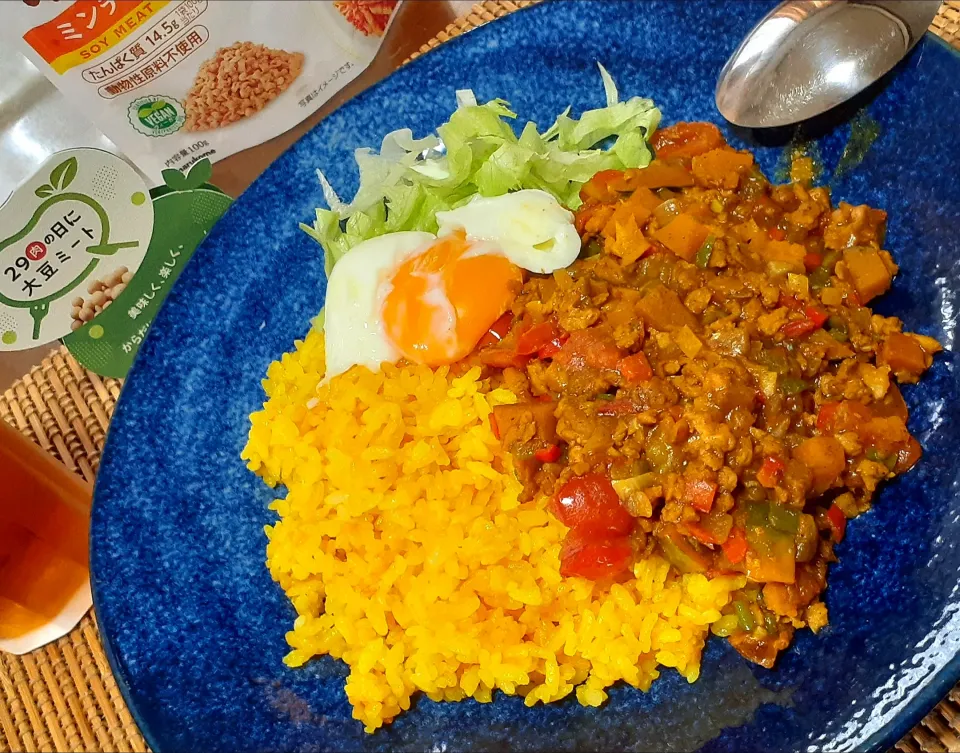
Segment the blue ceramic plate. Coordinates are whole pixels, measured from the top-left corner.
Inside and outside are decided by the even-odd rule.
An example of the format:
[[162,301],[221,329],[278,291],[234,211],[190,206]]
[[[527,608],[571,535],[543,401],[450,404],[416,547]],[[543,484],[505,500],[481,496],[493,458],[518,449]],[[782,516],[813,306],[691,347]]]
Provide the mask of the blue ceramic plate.
[[[773,672],[746,663],[722,640],[709,641],[700,681],[693,686],[667,671],[648,694],[616,686],[606,707],[588,710],[570,702],[527,710],[518,698],[498,697],[494,704],[415,702],[415,709],[372,737],[352,717],[343,689],[345,666],[327,657],[294,671],[281,664],[293,611],[263,565],[270,492],[240,461],[250,414],[263,402],[260,381],[268,364],[290,348],[325,301],[320,249],[296,227],[322,201],[314,170],[320,165],[347,196],[357,184],[351,152],[404,125],[423,135],[444,121],[454,107],[454,88],[472,87],[480,99],[506,97],[523,117],[547,124],[570,103],[576,112],[603,103],[595,60],[612,72],[623,93],[654,97],[668,121],[719,119],[711,97],[718,70],[737,42],[769,6],[765,3],[649,2],[554,3],[523,11],[441,47],[344,106],[287,152],[227,213],[185,271],[153,326],[122,394],[98,479],[93,517],[92,569],[97,615],[120,686],[148,742],[157,751],[580,749],[681,750],[878,750],[894,743],[960,678],[960,546],[960,463],[960,409],[954,340],[958,316],[960,184],[955,171],[960,161],[960,59],[929,34],[908,61],[862,103],[880,127],[879,137],[857,168],[833,175],[852,126],[820,123],[819,151],[836,198],[886,208],[890,214],[888,245],[903,269],[879,309],[902,317],[909,329],[936,336],[948,349],[919,387],[906,389],[913,430],[927,451],[918,468],[884,490],[872,511],[851,524],[826,594],[832,624],[817,637],[804,630]],[[753,145],[766,172],[775,175],[782,143]],[[747,135],[727,132],[735,144]]]

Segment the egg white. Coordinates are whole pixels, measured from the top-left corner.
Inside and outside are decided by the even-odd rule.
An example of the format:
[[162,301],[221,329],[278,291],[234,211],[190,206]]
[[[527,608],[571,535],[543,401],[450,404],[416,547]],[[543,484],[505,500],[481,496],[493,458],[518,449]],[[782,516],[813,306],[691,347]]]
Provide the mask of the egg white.
[[522,268],[535,273],[549,273],[568,266],[577,258],[581,248],[580,238],[573,223],[574,216],[549,193],[536,189],[527,189],[496,197],[474,197],[467,205],[451,210],[436,213],[440,237],[462,229],[468,240],[486,242],[496,247],[512,262]]
[[324,321],[326,365],[326,379],[341,373],[356,365],[363,365],[374,371],[378,371],[381,363],[399,361],[400,353],[387,337],[381,314],[385,292],[390,277],[405,260],[434,241],[436,236],[425,232],[408,231],[388,234],[361,242],[341,258],[334,267],[327,284]]

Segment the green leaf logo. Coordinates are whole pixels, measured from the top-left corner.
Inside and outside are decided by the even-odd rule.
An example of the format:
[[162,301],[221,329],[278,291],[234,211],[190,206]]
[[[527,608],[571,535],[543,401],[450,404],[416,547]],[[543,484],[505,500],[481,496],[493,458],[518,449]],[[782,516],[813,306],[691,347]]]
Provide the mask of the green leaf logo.
[[209,159],[203,159],[192,167],[187,176],[185,188],[192,189],[199,188],[211,178],[212,172],[212,166]]
[[45,184],[35,189],[35,194],[40,198],[46,198],[53,195],[55,191],[53,187],[47,184]]
[[77,161],[75,157],[71,157],[55,167],[50,174],[50,184],[57,190],[63,190],[67,188],[77,175]]
[[162,176],[166,185],[173,190],[185,190],[187,187],[187,179],[179,170],[173,169],[166,169],[161,171]]

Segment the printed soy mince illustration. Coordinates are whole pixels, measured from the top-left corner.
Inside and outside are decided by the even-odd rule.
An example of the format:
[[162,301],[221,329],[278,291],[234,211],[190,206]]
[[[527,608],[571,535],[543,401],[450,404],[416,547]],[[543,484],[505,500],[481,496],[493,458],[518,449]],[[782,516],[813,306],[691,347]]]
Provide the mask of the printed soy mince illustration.
[[13,350],[37,346],[60,338],[75,325],[74,311],[90,277],[103,277],[122,267],[126,273],[138,268],[152,234],[153,208],[146,200],[147,188],[138,174],[122,159],[95,149],[77,149],[53,155],[33,178],[18,189],[0,209],[0,350]]
[[120,266],[103,278],[90,280],[79,309],[75,307],[74,331],[62,340],[80,364],[102,375],[120,377],[127,373],[164,299],[199,244],[230,205],[231,199],[207,182],[211,173],[210,161],[204,160],[195,165],[186,176],[176,170],[164,171],[165,184],[150,191],[155,214],[153,234],[145,257],[135,274]]

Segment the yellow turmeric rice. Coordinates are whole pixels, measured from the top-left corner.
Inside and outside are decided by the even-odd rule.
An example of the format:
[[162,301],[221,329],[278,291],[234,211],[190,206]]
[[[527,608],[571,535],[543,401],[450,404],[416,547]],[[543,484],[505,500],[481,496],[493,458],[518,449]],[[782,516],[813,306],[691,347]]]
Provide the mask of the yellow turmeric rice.
[[349,664],[346,692],[356,717],[371,733],[410,706],[412,694],[421,691],[434,700],[491,702],[494,690],[523,696],[528,705],[557,701],[574,692],[580,703],[597,707],[607,698],[605,689],[620,680],[647,691],[662,666],[675,668],[692,683],[699,675],[701,650],[709,628],[745,581],[742,576],[708,578],[700,574],[677,575],[658,555],[636,562],[631,581],[610,585],[560,576],[559,547],[567,529],[546,510],[546,498],[521,504],[512,462],[491,431],[489,416],[494,405],[515,402],[515,395],[503,389],[487,390],[476,369],[456,379],[444,368],[384,366],[381,374],[357,367],[322,384],[324,359],[323,334],[313,331],[267,370],[265,408],[253,414],[244,460],[271,486],[286,485],[289,494],[272,505],[280,520],[267,528],[266,564],[297,610],[285,663],[295,667],[326,653]]

